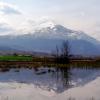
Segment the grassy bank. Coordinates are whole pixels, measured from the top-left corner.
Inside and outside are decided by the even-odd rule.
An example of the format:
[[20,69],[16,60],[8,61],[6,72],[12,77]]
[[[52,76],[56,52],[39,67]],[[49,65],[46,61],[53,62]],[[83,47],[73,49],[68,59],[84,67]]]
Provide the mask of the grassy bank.
[[13,55],[6,55],[4,56],[0,56],[0,61],[32,61],[32,56],[19,56],[15,55],[17,56]]
[[72,68],[74,67],[83,68],[81,67],[85,68],[83,67],[89,68],[93,67],[96,68],[100,68],[100,61],[94,60],[81,60],[83,59],[79,60],[70,60],[69,63],[63,64],[65,63],[57,63],[55,62],[55,58],[41,57],[24,56],[14,55],[8,55],[4,56],[0,56],[0,67],[4,67],[5,69],[5,65],[7,68],[7,66],[10,67],[14,66],[12,67],[28,67],[30,68],[35,67],[39,67],[43,66],[46,67],[44,66],[53,67],[68,67]]

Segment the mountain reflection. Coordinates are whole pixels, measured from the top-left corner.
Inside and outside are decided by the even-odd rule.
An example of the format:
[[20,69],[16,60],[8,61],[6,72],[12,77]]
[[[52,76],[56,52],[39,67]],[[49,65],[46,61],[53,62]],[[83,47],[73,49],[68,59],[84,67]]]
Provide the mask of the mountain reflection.
[[51,83],[56,85],[56,92],[60,92],[64,91],[64,90],[69,88],[70,86],[71,88],[71,84],[70,79],[71,73],[70,68],[66,67],[68,68],[62,68],[64,67],[59,68],[57,67],[54,67],[50,68],[34,68],[36,75],[47,75],[51,76],[51,78],[55,80],[55,83]]
[[52,90],[58,93],[60,93],[70,88],[82,85],[84,85],[92,81],[98,77],[100,76],[100,71],[99,69],[95,69],[91,67],[92,68],[87,68],[86,66],[81,68],[67,67],[45,67],[41,66],[43,67],[33,67],[32,69],[26,68],[8,68],[6,67],[0,68],[0,82],[13,82],[24,83],[30,85],[28,84],[32,84],[36,87],[40,87],[39,88],[49,91],[53,91]]

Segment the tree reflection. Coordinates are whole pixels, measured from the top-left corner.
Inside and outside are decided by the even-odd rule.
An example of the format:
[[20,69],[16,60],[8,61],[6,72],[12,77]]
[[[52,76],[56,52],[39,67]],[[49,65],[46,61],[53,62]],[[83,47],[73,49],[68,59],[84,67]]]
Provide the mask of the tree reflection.
[[63,91],[63,89],[67,89],[72,86],[71,85],[70,82],[71,84],[70,80],[71,81],[70,77],[71,79],[71,73],[70,68],[66,67],[67,68],[62,67],[60,68],[56,68],[56,77],[58,85],[60,83],[61,86],[62,84],[61,88],[62,86],[62,90],[60,87],[60,91]]
[[[51,85],[56,87],[55,91],[57,92],[61,92],[71,87],[71,83],[70,85],[71,81],[70,83],[71,78],[70,80],[71,72],[69,67],[63,68],[65,67],[48,67],[44,68],[34,68],[34,70],[36,74],[36,75],[40,75],[44,76],[42,77],[44,80],[45,76],[50,76],[48,77],[53,79],[52,80],[48,81],[48,85],[50,81],[53,81],[51,83],[53,84]],[[45,80],[47,80],[46,78]]]

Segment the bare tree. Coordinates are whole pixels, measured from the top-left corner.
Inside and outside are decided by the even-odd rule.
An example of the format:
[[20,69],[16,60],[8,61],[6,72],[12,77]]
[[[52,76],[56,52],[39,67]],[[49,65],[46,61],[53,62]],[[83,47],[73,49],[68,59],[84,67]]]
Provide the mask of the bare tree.
[[64,41],[62,44],[61,51],[61,56],[65,57],[69,57],[69,45],[68,41]]
[[57,45],[56,48],[56,52],[55,56],[57,64],[58,63],[68,63],[69,61],[69,45],[68,41],[63,41],[63,42],[60,48],[59,49]]

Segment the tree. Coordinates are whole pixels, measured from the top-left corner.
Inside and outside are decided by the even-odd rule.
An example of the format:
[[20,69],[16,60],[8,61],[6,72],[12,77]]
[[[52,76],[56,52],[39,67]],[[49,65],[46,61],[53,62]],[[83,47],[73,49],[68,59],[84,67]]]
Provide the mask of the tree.
[[65,57],[69,57],[69,45],[68,41],[64,41],[62,44],[61,51],[61,56]]
[[59,49],[57,45],[56,48],[56,52],[55,56],[57,64],[58,63],[63,63],[64,64],[69,62],[69,45],[68,41],[63,41],[63,42],[60,48]]

